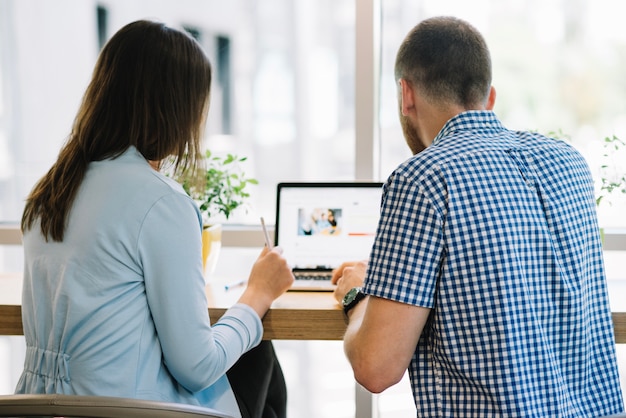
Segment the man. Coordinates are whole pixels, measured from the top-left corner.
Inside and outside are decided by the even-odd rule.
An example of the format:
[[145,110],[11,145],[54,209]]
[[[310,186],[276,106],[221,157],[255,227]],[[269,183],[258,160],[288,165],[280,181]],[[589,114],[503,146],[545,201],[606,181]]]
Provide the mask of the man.
[[408,367],[418,416],[464,417],[474,416],[596,417],[621,412],[623,407],[616,362],[614,341],[590,171],[581,155],[568,144],[531,133],[505,130],[492,111],[496,96],[491,80],[491,65],[488,47],[479,32],[465,21],[449,17],[437,17],[420,22],[408,35],[399,49],[394,70],[398,85],[400,117],[406,141],[415,155],[393,171],[384,188],[380,223],[368,263],[346,263],[334,273],[335,297],[344,304],[349,323],[343,344],[357,381],[375,394],[398,382]]

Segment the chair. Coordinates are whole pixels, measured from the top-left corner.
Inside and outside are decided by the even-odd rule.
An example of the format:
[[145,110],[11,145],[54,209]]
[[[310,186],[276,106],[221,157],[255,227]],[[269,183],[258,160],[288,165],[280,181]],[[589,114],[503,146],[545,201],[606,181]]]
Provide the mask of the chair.
[[113,397],[49,394],[21,394],[0,396],[0,417],[70,417],[93,418],[219,418],[234,418],[212,409],[192,405]]

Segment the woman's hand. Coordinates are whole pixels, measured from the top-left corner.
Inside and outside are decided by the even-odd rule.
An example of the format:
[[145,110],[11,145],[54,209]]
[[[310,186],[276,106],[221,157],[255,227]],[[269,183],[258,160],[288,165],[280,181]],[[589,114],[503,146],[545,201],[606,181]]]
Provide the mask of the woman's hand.
[[282,255],[282,249],[279,247],[274,247],[271,251],[265,246],[257,259],[252,268],[249,278],[247,287],[238,302],[249,305],[258,313],[260,317],[263,317],[271,305],[273,301],[290,288],[294,280],[291,269]]

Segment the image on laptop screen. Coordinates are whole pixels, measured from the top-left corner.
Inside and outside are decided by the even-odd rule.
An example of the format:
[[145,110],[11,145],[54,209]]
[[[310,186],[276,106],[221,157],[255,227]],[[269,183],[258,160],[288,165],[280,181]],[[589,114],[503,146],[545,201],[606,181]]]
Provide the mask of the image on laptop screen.
[[304,277],[310,280],[312,272],[323,275],[316,280],[329,280],[331,271],[346,261],[367,259],[373,243],[379,217],[382,183],[374,182],[352,182],[350,183],[280,183],[277,188],[277,201],[275,243],[283,248],[283,254],[292,268],[298,282]]

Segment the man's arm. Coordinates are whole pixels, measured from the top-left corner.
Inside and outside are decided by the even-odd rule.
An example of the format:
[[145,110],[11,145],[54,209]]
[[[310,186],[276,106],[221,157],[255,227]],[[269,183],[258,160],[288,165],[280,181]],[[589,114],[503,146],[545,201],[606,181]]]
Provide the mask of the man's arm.
[[408,367],[431,309],[406,304],[386,299],[369,296],[349,312],[349,324],[344,339],[344,350],[353,369],[355,378],[360,384],[372,393],[379,393],[400,381]]
[[[408,367],[422,331],[430,313],[430,309],[406,304],[386,299],[368,296],[348,312],[349,324],[344,337],[344,350],[354,372],[355,380],[372,393],[379,393],[400,381]],[[333,280],[338,285],[334,295],[340,301],[348,290],[353,287],[362,285],[366,267],[364,262],[358,263],[346,263],[335,272]]]

